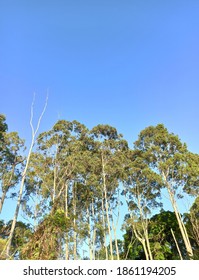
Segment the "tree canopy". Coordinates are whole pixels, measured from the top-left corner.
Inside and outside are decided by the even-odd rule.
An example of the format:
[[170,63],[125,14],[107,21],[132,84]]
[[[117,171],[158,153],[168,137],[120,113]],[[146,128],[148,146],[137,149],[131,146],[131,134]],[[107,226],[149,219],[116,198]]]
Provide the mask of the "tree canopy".
[[[5,203],[14,204],[17,198],[17,214],[13,213],[13,221],[6,221],[0,220],[0,259],[43,259],[47,260],[62,259],[72,260],[81,259],[118,259],[146,259],[151,260],[198,259],[199,253],[199,218],[198,214],[199,184],[199,155],[190,152],[186,144],[181,142],[180,138],[167,130],[163,124],[148,127],[141,131],[132,149],[122,135],[113,127],[107,124],[99,124],[90,129],[78,121],[59,120],[49,131],[45,131],[36,136],[33,132],[34,140],[27,156],[24,152],[25,147],[17,132],[8,132],[5,115],[0,115],[0,215]],[[190,198],[192,205],[187,213],[181,213],[179,209],[179,202],[184,200],[185,196]],[[170,211],[164,209],[164,198],[166,190],[171,206]],[[18,220],[19,208],[25,220]],[[122,225],[119,221],[122,214],[125,218]]]

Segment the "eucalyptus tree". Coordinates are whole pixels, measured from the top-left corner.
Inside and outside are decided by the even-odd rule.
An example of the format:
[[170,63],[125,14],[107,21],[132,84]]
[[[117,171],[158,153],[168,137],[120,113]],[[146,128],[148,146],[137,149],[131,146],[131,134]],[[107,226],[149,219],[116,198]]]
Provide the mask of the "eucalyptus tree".
[[[96,179],[94,174],[92,173],[93,169],[92,162],[96,159],[90,154],[88,160],[84,161],[86,169],[83,182],[82,182],[80,187],[77,188],[77,193],[78,203],[79,207],[77,209],[77,213],[80,218],[81,216],[81,221],[79,224],[79,235],[83,241],[87,244],[89,252],[89,259],[94,261],[95,257],[96,243],[98,239],[99,229],[101,226],[99,200],[99,196],[98,187],[96,184]],[[86,164],[90,161],[89,165]]]
[[[113,223],[113,217],[111,211],[110,211],[114,204],[114,196],[118,189],[119,184],[122,180],[125,167],[124,164],[124,157],[125,152],[128,148],[127,142],[123,138],[121,134],[118,134],[117,130],[113,127],[108,125],[96,125],[90,132],[91,137],[94,141],[94,150],[96,155],[98,159],[96,163],[98,167],[98,176],[99,188],[101,192],[101,200],[102,220],[104,235],[104,244],[106,252],[106,258],[108,258],[106,242],[106,224],[109,238],[110,252],[110,258],[113,259],[112,235],[111,220]],[[117,238],[116,241],[116,248],[117,246]]]
[[[76,121],[69,122],[71,121],[60,120],[55,124],[51,130],[40,134],[38,138],[38,150],[34,157],[35,159],[29,174],[29,184],[32,180],[34,189],[34,182],[37,182],[39,192],[47,204],[45,208],[48,214],[52,216],[58,211],[64,211],[66,220],[70,221],[65,228],[65,255],[66,259],[69,259],[71,243],[73,244],[73,258],[77,259],[78,235],[80,235],[78,224],[82,222],[86,209],[81,206],[87,205],[81,202],[81,197],[84,193],[84,191],[80,189],[85,188],[85,175],[89,152],[88,147],[89,142],[87,135],[87,128],[82,124]],[[43,201],[39,204],[43,207]],[[46,230],[44,226],[42,230]]]
[[148,259],[152,260],[153,258],[149,237],[148,229],[149,225],[149,220],[152,214],[152,211],[163,205],[159,202],[161,186],[163,184],[160,176],[152,170],[151,170],[145,161],[142,151],[130,150],[129,153],[128,174],[124,188],[123,193],[125,196],[128,208],[128,212],[129,219],[125,222],[127,222],[127,227],[131,226],[135,236],[139,241],[142,245],[147,261]]
[[181,234],[184,241],[188,256],[192,259],[193,252],[186,228],[183,222],[180,212],[178,208],[177,199],[183,196],[183,192],[189,192],[198,190],[198,168],[194,163],[198,157],[193,155],[188,151],[187,146],[180,141],[179,137],[170,132],[161,124],[155,126],[150,126],[140,132],[138,139],[135,143],[135,149],[143,152],[145,160],[151,170],[155,171],[159,175],[162,177],[163,183],[163,187],[167,190],[170,200],[172,206],[177,219]]

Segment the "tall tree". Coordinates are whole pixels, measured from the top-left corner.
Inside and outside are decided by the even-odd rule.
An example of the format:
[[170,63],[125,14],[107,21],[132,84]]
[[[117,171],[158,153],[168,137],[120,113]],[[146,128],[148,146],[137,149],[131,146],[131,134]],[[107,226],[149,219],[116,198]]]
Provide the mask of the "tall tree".
[[[90,134],[93,140],[94,140],[95,150],[98,157],[99,171],[99,185],[101,189],[102,214],[102,218],[104,229],[104,234],[106,233],[106,222],[107,224],[108,234],[109,238],[110,252],[110,258],[113,259],[113,249],[112,245],[113,241],[111,223],[113,220],[113,216],[111,215],[110,206],[113,201],[114,203],[114,195],[116,192],[123,175],[124,171],[123,161],[124,153],[128,148],[127,142],[123,138],[122,134],[118,134],[117,130],[113,127],[108,125],[98,125],[91,130]],[[106,236],[104,235],[104,244],[106,244]],[[117,247],[117,241],[116,244]]]
[[[66,219],[70,219],[74,223],[70,223],[70,227],[65,229],[65,255],[66,259],[69,259],[71,250],[70,248],[72,243],[73,249],[73,256],[76,260],[78,253],[77,254],[78,244],[78,233],[80,235],[78,224],[84,220],[86,209],[82,207],[87,203],[81,203],[81,196],[85,194],[82,188],[86,188],[85,180],[86,180],[85,172],[87,164],[89,151],[88,150],[88,140],[86,127],[76,121],[69,122],[64,120],[59,120],[50,131],[40,134],[38,138],[38,152],[35,156],[30,175],[30,183],[32,180],[33,187],[33,191],[35,182],[39,183],[40,192],[49,204],[48,213],[51,215],[57,211],[64,211]],[[47,229],[43,226],[43,230]]]
[[161,206],[161,202],[157,199],[160,198],[160,193],[162,182],[160,175],[151,170],[145,161],[142,151],[129,151],[129,159],[130,159],[127,179],[123,193],[124,193],[127,202],[129,213],[129,217],[128,222],[131,224],[133,232],[142,245],[147,261],[148,259],[152,260],[153,258],[150,243],[148,230],[149,224],[149,220],[151,216],[154,209]]
[[178,207],[177,200],[180,196],[182,192],[182,187],[184,191],[185,191],[192,187],[193,181],[198,182],[198,175],[189,180],[189,173],[194,170],[193,165],[189,171],[188,165],[190,161],[190,157],[191,153],[187,149],[186,145],[182,143],[178,137],[172,133],[169,133],[167,129],[161,124],[154,126],[150,126],[143,130],[139,135],[138,139],[135,143],[135,149],[139,150],[143,152],[147,163],[152,170],[156,171],[157,174],[160,174],[164,183],[164,187],[167,189],[172,206],[177,219],[181,234],[184,241],[188,256],[192,259],[193,252],[186,228],[184,224],[180,213]]
[[32,151],[35,143],[37,133],[39,129],[40,123],[46,109],[47,105],[47,99],[43,110],[40,116],[37,124],[36,129],[34,129],[33,124],[33,115],[34,99],[32,103],[31,110],[30,124],[32,131],[32,136],[31,143],[29,149],[28,154],[26,158],[26,162],[24,168],[22,172],[21,178],[20,187],[18,195],[17,203],[14,215],[10,232],[7,242],[6,251],[7,258],[11,257],[10,256],[10,250],[16,224],[20,208],[24,189],[24,184],[28,168]]

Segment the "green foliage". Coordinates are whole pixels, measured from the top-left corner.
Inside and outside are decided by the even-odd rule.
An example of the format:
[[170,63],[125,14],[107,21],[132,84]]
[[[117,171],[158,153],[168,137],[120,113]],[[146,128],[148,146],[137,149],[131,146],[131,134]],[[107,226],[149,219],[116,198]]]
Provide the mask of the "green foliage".
[[[14,234],[12,241],[11,248],[11,258],[16,259],[21,259],[22,257],[21,251],[23,246],[27,243],[32,233],[32,230],[29,224],[26,224],[20,221],[16,223],[16,226]],[[6,245],[10,229],[11,229],[12,221],[10,221],[7,223],[3,222],[5,221],[0,221],[0,237],[1,243]],[[1,254],[4,250],[6,248],[2,246],[0,250],[0,254],[1,256],[2,258],[2,254]],[[5,257],[5,251],[4,253],[4,259]]]
[[65,211],[61,209],[57,209],[53,215],[50,215],[48,219],[49,219],[49,223],[51,223],[51,226],[55,228],[59,228],[58,229],[63,231],[63,233],[70,224],[69,218],[66,217],[64,212]]
[[146,256],[145,256],[142,244],[138,241],[136,237],[135,237],[131,228],[127,228],[126,231],[127,232],[123,235],[124,239],[124,245],[123,249],[122,258],[120,259],[129,260],[144,260]]
[[172,235],[171,230],[172,229],[178,242],[178,245],[183,256],[186,257],[186,252],[182,238],[176,218],[174,212],[168,211],[161,211],[160,213],[153,216],[150,220],[149,226],[149,230],[150,242],[152,242],[153,243],[152,250],[154,253],[155,259],[159,258],[168,260],[169,259],[179,259],[179,257],[175,242]]
[[143,130],[139,135],[138,139],[135,143],[135,149],[143,152],[146,161],[149,166],[159,174],[165,178],[163,179],[170,183],[172,187],[174,192],[177,192],[178,187],[183,186],[185,192],[192,193],[197,193],[199,187],[198,183],[199,183],[198,167],[199,159],[198,155],[192,153],[187,150],[187,146],[180,141],[179,137],[170,132],[161,124],[155,126],[150,126]]
[[[179,255],[177,250],[176,245],[171,232],[171,228],[175,232],[175,236],[178,242],[181,252],[185,259],[186,255],[186,252],[182,238],[174,212],[168,211],[161,211],[160,213],[155,215],[150,218],[149,223],[148,231],[150,244],[153,256],[155,260],[166,260],[179,259]],[[127,259],[146,259],[144,254],[143,249],[140,243],[136,238],[129,224],[127,224],[126,234],[124,236],[125,245],[124,248],[124,256],[127,255]],[[141,228],[139,220],[137,228]]]
[[[167,187],[173,205],[186,194],[196,198],[190,212],[184,215],[184,221],[194,253],[194,258],[198,258],[198,231],[198,216],[199,155],[189,152],[186,145],[180,141],[179,137],[170,132],[161,124],[150,126],[140,132],[138,139],[135,143],[133,150],[129,149],[127,141],[118,133],[117,129],[109,125],[99,124],[90,130],[76,120],[72,121],[60,120],[50,130],[42,133],[38,136],[35,149],[31,155],[25,182],[25,187],[21,201],[23,213],[34,223],[34,230],[28,225],[18,221],[15,231],[11,251],[12,257],[16,259],[36,259],[52,260],[61,258],[74,259],[78,257],[83,244],[88,244],[90,254],[97,259],[107,259],[107,253],[109,258],[116,259],[118,250],[120,259],[146,259],[143,245],[148,241],[153,258],[158,260],[179,259],[179,255],[171,232],[171,228],[175,234],[182,256],[186,258],[186,250],[176,217],[176,213],[162,210],[159,214],[153,215],[154,211],[162,209],[162,190]],[[4,199],[16,196],[18,183],[22,176],[24,142],[20,138],[16,132],[7,132],[8,127],[4,116],[0,114],[0,202],[3,207]],[[124,240],[119,240],[114,236],[121,203],[126,199],[128,210],[126,222]],[[2,251],[11,228],[11,221],[7,223],[0,221],[0,250]],[[108,236],[111,241],[107,246]],[[123,198],[118,197],[122,191]],[[111,233],[115,240],[111,240]],[[1,255],[3,260],[6,255]]]
[[186,144],[181,143],[179,137],[170,132],[161,124],[154,126],[150,126],[143,130],[140,134],[137,141],[135,143],[135,149],[142,153],[145,160],[150,169],[154,171],[162,177],[162,188],[166,187],[170,200],[171,204],[175,213],[182,236],[184,242],[186,247],[187,255],[189,258],[193,258],[193,250],[185,227],[179,213],[177,202],[178,199],[183,198],[184,193],[195,195],[198,194],[199,188],[198,162],[199,162],[198,156],[188,151]]
[[[0,114],[0,143],[2,143],[4,139],[4,133],[7,131],[8,127],[5,121],[6,121],[6,119],[4,115],[2,114]],[[0,152],[1,150],[1,145],[0,147]]]
[[2,115],[0,115],[0,196],[1,194],[0,201],[0,213],[1,213],[6,197],[7,199],[8,192],[13,198],[16,194],[15,192],[11,192],[16,185],[19,181],[21,177],[21,172],[23,164],[23,158],[22,154],[24,147],[24,141],[19,137],[17,132],[13,132],[7,133],[7,125],[5,122],[5,117]]
[[4,252],[2,255],[3,250],[4,251],[6,244],[6,240],[1,238],[0,239],[0,260],[5,260],[6,259],[6,255]]
[[65,216],[64,212],[60,209],[57,210],[45,217],[45,218],[39,225],[36,230],[32,234],[28,242],[22,249],[22,259],[41,260],[53,260],[57,259],[61,256],[62,250],[62,240],[65,234],[68,230],[71,225],[69,220]]

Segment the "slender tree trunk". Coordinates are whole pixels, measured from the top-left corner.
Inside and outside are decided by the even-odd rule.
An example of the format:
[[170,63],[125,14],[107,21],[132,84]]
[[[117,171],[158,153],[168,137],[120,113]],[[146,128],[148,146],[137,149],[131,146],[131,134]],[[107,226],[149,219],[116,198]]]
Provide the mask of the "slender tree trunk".
[[[186,249],[188,255],[191,260],[193,256],[193,252],[190,242],[187,232],[187,231],[183,222],[180,214],[177,207],[177,204],[174,197],[174,193],[172,191],[170,184],[166,181],[167,186],[167,190],[169,194],[171,203],[174,210],[180,230]],[[164,175],[165,180],[166,180],[166,176]]]
[[53,204],[54,204],[56,196],[56,176],[57,178],[56,173],[56,169],[57,169],[55,164],[54,169],[54,174],[53,178],[54,176],[53,183],[53,195],[52,200]]
[[107,196],[107,188],[106,183],[105,166],[103,156],[102,154],[102,168],[103,184],[104,194],[105,202],[105,206],[106,214],[108,229],[110,245],[110,250],[111,260],[115,259],[113,257],[112,238],[111,229],[109,215],[109,208]]
[[[114,234],[115,244],[116,250],[117,260],[120,260],[118,245],[117,234],[117,229],[120,213],[120,201],[119,196],[118,194],[118,199],[117,203],[118,207],[117,220],[115,223],[113,218],[112,219],[112,226]],[[113,212],[111,209],[111,213],[112,217],[113,217]]]
[[22,196],[23,194],[24,184],[28,168],[31,155],[33,147],[35,142],[35,138],[39,128],[41,120],[45,111],[46,110],[48,97],[47,97],[45,105],[43,110],[39,118],[37,125],[36,130],[34,130],[32,121],[33,119],[33,113],[34,99],[31,108],[31,113],[30,124],[32,131],[32,137],[30,146],[24,170],[22,174],[22,179],[21,181],[19,193],[16,207],[9,236],[7,241],[6,250],[6,255],[8,260],[10,257],[10,253],[11,245],[14,234],[14,232],[18,216],[21,204]]
[[181,260],[183,260],[181,252],[176,239],[175,236],[175,235],[172,229],[171,228],[171,232],[175,243],[177,248],[177,250]]
[[[96,235],[96,231],[95,222],[93,224],[93,228],[92,243],[92,259],[96,260],[95,259],[95,251]],[[95,221],[95,214],[94,205],[93,198],[92,201],[91,207],[93,220]]]
[[110,252],[111,260],[115,259],[113,257],[112,239],[112,236],[110,223],[109,216],[109,210],[107,198],[106,188],[105,190],[105,204],[106,214],[108,229],[110,246]]
[[96,235],[96,230],[94,227],[93,232],[93,241],[92,239],[93,243],[92,241],[93,252],[92,250],[93,260],[95,260],[96,259],[95,254],[95,249]]
[[113,230],[114,234],[115,244],[116,250],[117,260],[120,260],[119,252],[117,238],[116,228],[113,224]]
[[91,261],[93,257],[92,254],[92,249],[91,234],[91,228],[90,217],[90,213],[89,208],[88,206],[86,210],[88,229],[88,241],[89,253],[89,257]]
[[54,161],[54,171],[53,178],[54,176],[53,183],[53,197],[52,199],[53,203],[54,203],[56,196],[57,180],[58,175],[57,172],[57,161],[58,145],[58,140],[57,138],[56,151]]
[[132,235],[130,243],[128,245],[128,249],[126,253],[124,261],[125,259],[126,261],[130,250],[130,248],[134,242],[132,242],[133,240],[133,235]]
[[[68,183],[66,183],[65,186],[65,216],[67,220],[68,218]],[[68,241],[69,243],[68,238],[68,229],[66,229],[66,233],[65,248],[65,259],[68,260],[69,260],[69,250]]]
[[[136,195],[138,207],[140,214],[141,223],[142,229],[144,233],[142,234],[136,230],[136,228],[134,224],[132,225],[134,234],[137,239],[142,245],[146,259],[147,260],[153,259],[152,258],[152,256],[150,256],[149,252],[151,253],[150,246],[149,242],[147,247],[146,243],[148,242],[146,242],[148,235],[146,233],[146,225],[144,225],[143,213],[141,204],[140,197],[139,189],[137,187],[136,194]],[[125,197],[127,205],[129,205],[129,199],[126,194]],[[130,213],[130,217],[133,221],[133,217],[131,212],[130,209],[128,209]],[[149,251],[148,250],[149,247]]]
[[76,183],[75,181],[73,188],[73,217],[74,215],[73,222],[73,245],[74,243],[73,248],[74,260],[77,260],[77,238],[76,223]]
[[140,234],[138,233],[134,225],[133,226],[133,231],[137,239],[139,240],[143,247],[146,259],[147,260],[151,259],[149,258],[149,254],[147,249],[146,242],[145,238]]
[[149,256],[148,251],[147,249],[145,240],[143,239],[141,242],[145,253],[146,259],[147,260],[149,260]]
[[148,230],[146,228],[145,232],[145,236],[146,244],[149,256],[150,260],[153,260],[153,258],[150,245],[149,240],[148,234]]
[[25,168],[22,175],[22,179],[21,181],[19,193],[18,197],[17,204],[15,211],[10,232],[7,243],[6,251],[6,255],[9,260],[10,256],[10,250],[15,228],[19,212],[20,209],[23,192],[25,179],[29,163],[31,154],[33,148],[34,142],[34,137],[30,147],[29,152],[27,159]]
[[106,260],[108,260],[108,252],[106,242],[106,226],[105,219],[104,214],[105,216],[104,212],[105,214],[104,205],[104,201],[103,192],[102,195],[102,202],[101,200],[102,208],[102,221],[104,230],[103,235],[104,233],[104,246],[105,250]]
[[138,205],[139,211],[140,213],[141,223],[144,235],[145,243],[144,243],[147,249],[147,257],[151,260],[153,260],[153,258],[150,246],[148,234],[148,223],[147,219],[144,214],[143,211],[143,207],[141,203],[141,195],[139,189],[139,187],[136,188],[136,189]]

